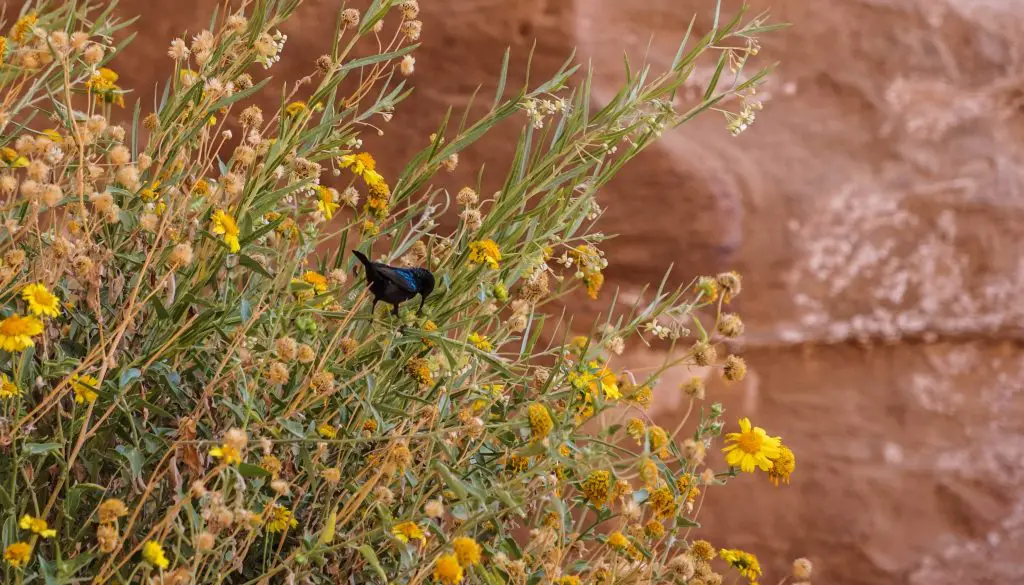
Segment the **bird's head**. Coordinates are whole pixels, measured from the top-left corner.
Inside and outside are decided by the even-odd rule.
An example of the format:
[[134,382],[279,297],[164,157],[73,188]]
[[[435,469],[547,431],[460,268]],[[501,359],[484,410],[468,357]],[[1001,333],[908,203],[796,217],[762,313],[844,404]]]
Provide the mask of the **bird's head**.
[[429,270],[423,269],[418,269],[414,272],[418,287],[418,291],[420,294],[422,299],[426,299],[432,292],[435,286],[435,279],[433,274]]

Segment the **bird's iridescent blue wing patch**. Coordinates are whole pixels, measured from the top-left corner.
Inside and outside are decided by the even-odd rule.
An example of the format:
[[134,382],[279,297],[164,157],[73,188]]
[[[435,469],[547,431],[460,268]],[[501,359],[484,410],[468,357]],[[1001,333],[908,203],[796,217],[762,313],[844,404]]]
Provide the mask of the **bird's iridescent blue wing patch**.
[[382,266],[377,268],[379,273],[401,289],[411,293],[417,293],[419,288],[418,282],[411,270],[386,266]]

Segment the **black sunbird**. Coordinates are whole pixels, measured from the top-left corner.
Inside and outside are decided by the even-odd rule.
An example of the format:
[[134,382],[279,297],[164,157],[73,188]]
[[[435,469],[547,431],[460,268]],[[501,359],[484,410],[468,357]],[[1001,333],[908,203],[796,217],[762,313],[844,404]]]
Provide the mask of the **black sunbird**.
[[419,294],[421,298],[419,311],[422,312],[424,302],[434,289],[435,281],[433,274],[428,270],[421,268],[401,268],[371,261],[362,253],[357,250],[353,250],[353,254],[357,257],[364,267],[369,288],[374,297],[371,313],[378,302],[385,302],[392,305],[394,315],[399,316],[399,304],[410,299]]

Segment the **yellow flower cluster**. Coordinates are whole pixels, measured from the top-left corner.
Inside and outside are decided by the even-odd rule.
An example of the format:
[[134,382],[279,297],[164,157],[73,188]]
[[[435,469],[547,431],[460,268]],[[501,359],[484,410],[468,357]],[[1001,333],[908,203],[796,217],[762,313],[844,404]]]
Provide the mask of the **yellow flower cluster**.
[[493,270],[499,269],[502,258],[502,253],[497,243],[493,240],[489,239],[475,241],[469,244],[469,261],[476,264],[485,264]]

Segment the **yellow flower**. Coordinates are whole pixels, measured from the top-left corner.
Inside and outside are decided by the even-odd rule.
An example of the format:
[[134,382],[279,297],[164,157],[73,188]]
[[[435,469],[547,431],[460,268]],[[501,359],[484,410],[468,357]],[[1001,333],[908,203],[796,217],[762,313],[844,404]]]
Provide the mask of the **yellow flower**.
[[705,540],[695,540],[690,546],[690,554],[697,560],[710,561],[714,559],[717,554],[713,545],[709,542]]
[[392,529],[392,534],[399,540],[407,544],[412,539],[420,540],[423,544],[427,541],[424,533],[420,527],[415,523],[410,521],[406,521],[395,525]]
[[355,155],[350,154],[341,156],[338,163],[341,168],[349,168],[356,175],[362,177],[368,171],[375,171],[376,163],[372,155],[366,151]]
[[630,546],[629,540],[619,531],[613,531],[607,538],[607,544],[612,548],[621,551]]
[[218,209],[214,213],[211,218],[213,225],[212,229],[213,233],[223,236],[224,242],[228,245],[231,252],[235,253],[240,250],[239,235],[239,229],[234,219],[223,211]]
[[479,350],[487,352],[493,351],[493,347],[487,337],[475,332],[468,337],[468,341]]
[[667,432],[661,427],[656,425],[652,425],[649,430],[650,448],[652,452],[657,452],[663,449],[668,444],[669,440]]
[[629,436],[635,440],[638,444],[642,444],[646,431],[645,423],[640,418],[631,418],[626,425],[626,431]]
[[433,575],[435,580],[443,585],[456,585],[463,580],[463,570],[458,561],[455,555],[451,554],[442,555],[436,560]]
[[365,219],[361,227],[363,234],[370,237],[375,236],[379,234],[380,230],[379,226],[373,221],[369,219]]
[[787,446],[780,444],[779,448],[780,452],[779,456],[773,460],[773,465],[771,470],[769,470],[769,478],[777,488],[780,481],[786,484],[790,484],[790,476],[795,469],[795,455]]
[[700,494],[700,488],[696,485],[692,477],[686,474],[683,474],[678,477],[675,483],[678,491],[682,497],[688,502],[693,503]]
[[644,526],[645,533],[651,540],[659,540],[664,537],[666,531],[664,526],[661,522],[651,519]]
[[145,543],[142,550],[142,555],[144,560],[152,565],[161,569],[165,569],[169,566],[169,562],[165,555],[161,545],[158,542],[150,540]]
[[303,281],[312,286],[314,290],[317,294],[322,294],[328,290],[328,283],[327,278],[315,271],[308,271],[303,274]]
[[708,303],[716,302],[719,294],[719,289],[718,284],[714,278],[706,276],[703,276],[698,279],[694,287],[696,292],[701,293],[701,300]]
[[208,195],[210,191],[210,187],[208,182],[204,179],[198,179],[193,185],[192,189],[192,193],[198,196],[204,196]]
[[622,397],[615,374],[606,366],[595,360],[588,363],[585,372],[571,371],[568,376],[569,383],[580,390],[587,389],[591,395],[601,393],[608,399],[618,400]]
[[317,186],[318,198],[317,207],[326,220],[331,220],[335,211],[339,208],[339,204],[337,203],[336,190],[322,186]]
[[405,367],[406,373],[416,380],[420,387],[424,388],[433,386],[434,380],[427,360],[420,358],[410,358]]
[[22,391],[13,380],[10,379],[6,374],[0,373],[0,398],[5,400],[17,397],[21,395]]
[[753,583],[760,577],[762,572],[758,560],[755,555],[738,549],[721,549],[719,552],[720,557],[739,572],[743,576]]
[[102,66],[90,79],[86,81],[86,88],[93,92],[98,100],[124,107],[124,102],[121,88],[115,83],[119,80],[119,75],[111,69]]
[[234,446],[226,444],[222,444],[221,446],[212,448],[209,452],[211,456],[221,459],[227,465],[237,464],[242,461],[241,452]]
[[31,554],[31,545],[21,541],[13,543],[6,548],[4,554],[4,560],[13,567],[18,568],[24,566],[29,562]]
[[[579,576],[573,575],[563,576],[555,580],[556,585],[580,585],[581,581]],[[599,582],[595,579],[595,583]]]
[[317,427],[317,431],[321,437],[328,439],[335,439],[337,436],[337,431],[335,427],[326,422],[324,422]]
[[11,168],[23,168],[29,166],[29,161],[27,157],[19,155],[13,148],[8,147],[0,148],[0,162],[4,167]]
[[266,513],[267,524],[266,526],[267,532],[272,533],[282,532],[288,529],[297,527],[298,523],[291,511],[284,507],[275,504]]
[[460,566],[467,567],[479,563],[481,559],[481,548],[477,542],[473,539],[468,537],[456,537],[452,542],[456,557]]
[[303,101],[295,101],[288,104],[285,110],[286,115],[290,117],[294,117],[300,115],[308,110],[307,104]]
[[478,264],[486,264],[492,269],[497,270],[500,266],[500,262],[502,259],[502,254],[498,244],[489,238],[484,240],[471,242],[469,245],[470,252],[469,261]]
[[611,486],[611,476],[610,472],[602,470],[595,470],[590,473],[580,486],[580,489],[589,502],[599,507],[604,505],[607,501]]
[[98,387],[99,383],[98,379],[89,375],[76,375],[71,376],[71,383],[74,391],[76,403],[92,403],[97,399],[98,395],[96,391]]
[[543,439],[549,435],[554,426],[552,419],[548,410],[543,404],[537,403],[533,403],[528,406],[528,415],[531,432],[532,441],[538,441]]
[[7,45],[7,41],[6,37],[0,36],[0,62],[2,62],[6,54]]
[[587,291],[588,297],[593,300],[597,299],[600,290],[604,282],[604,277],[603,273],[595,271],[589,271],[584,273],[583,281]]
[[10,35],[13,40],[18,43],[23,43],[26,39],[28,34],[35,26],[38,20],[37,13],[33,11],[25,15],[18,19],[12,28]]
[[651,491],[648,501],[653,511],[656,518],[662,520],[674,517],[677,511],[677,504],[674,496],[670,488],[665,487]]
[[140,197],[145,201],[152,201],[156,199],[159,195],[158,191],[161,181],[156,179],[152,184],[143,189],[140,193]]
[[386,191],[390,195],[390,190],[381,174],[371,168],[363,172],[362,176],[366,184],[371,188],[371,192],[375,189]]
[[56,531],[49,528],[46,520],[42,518],[38,518],[27,514],[26,514],[19,520],[19,527],[24,530],[28,530],[36,534],[45,539],[53,537],[56,535]]
[[24,317],[14,314],[0,321],[0,348],[10,353],[19,352],[34,346],[33,337],[40,335],[43,331],[43,323],[36,318],[31,316]]
[[21,297],[28,303],[30,311],[36,315],[44,315],[52,317],[58,316],[60,312],[60,300],[48,290],[46,286],[41,283],[35,283],[22,288]]
[[778,437],[770,437],[761,427],[752,427],[748,418],[745,417],[739,420],[741,433],[728,433],[725,440],[730,443],[723,450],[726,454],[726,462],[733,467],[739,467],[743,472],[752,473],[757,467],[764,471],[770,471],[773,467],[773,460],[778,458],[781,454],[780,447],[782,440]]
[[63,136],[55,129],[50,128],[48,129],[44,129],[41,133],[52,141],[57,144],[62,144],[64,140]]

